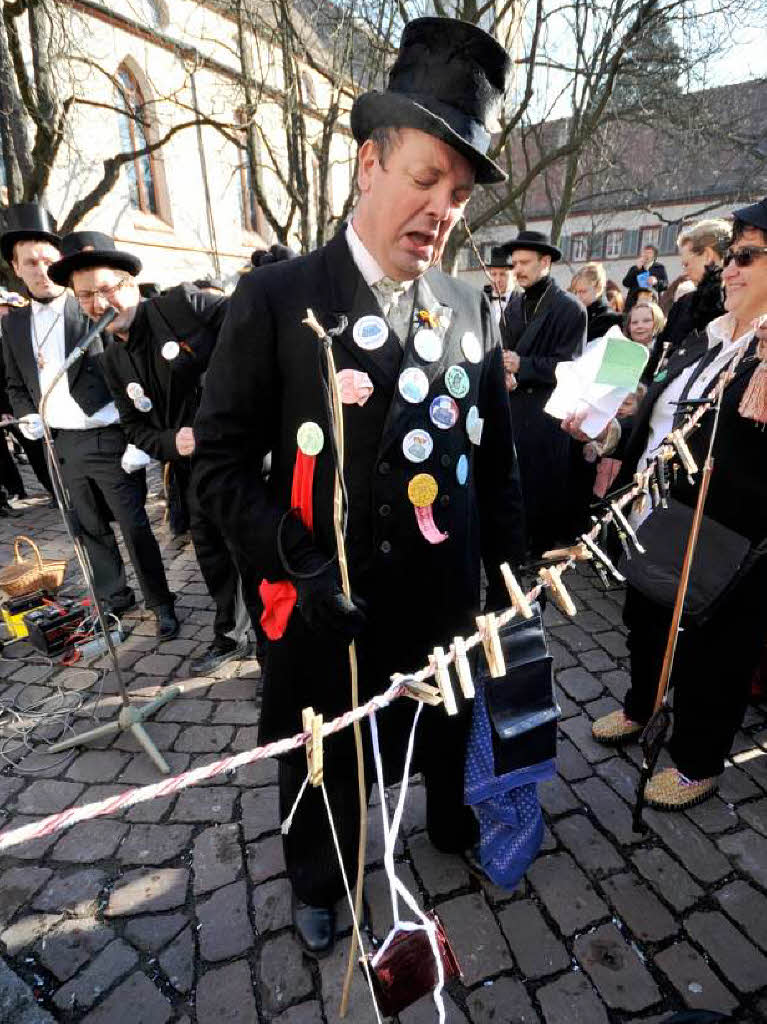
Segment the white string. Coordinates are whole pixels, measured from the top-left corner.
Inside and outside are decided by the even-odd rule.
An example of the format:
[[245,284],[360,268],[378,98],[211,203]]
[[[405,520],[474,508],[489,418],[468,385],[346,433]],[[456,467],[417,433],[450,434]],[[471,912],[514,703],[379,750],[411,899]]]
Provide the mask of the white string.
[[292,825],[295,814],[309,782],[309,773],[307,772],[293,805],[288,815],[281,825],[281,834],[287,835]]
[[351,914],[354,929],[362,958],[362,963],[375,1012],[378,1024],[382,1024],[382,1020],[380,1015],[370,972],[370,968],[355,911],[354,902],[351,892],[342,856],[332,813],[325,785],[323,779],[321,786],[331,832],[347,899]]
[[[437,1010],[440,1024],[445,1023],[445,1009],[442,994],[444,987],[444,970],[437,942],[437,931],[435,923],[424,914],[411,894],[396,874],[394,863],[394,851],[402,817],[408,784],[416,730],[423,704],[419,702],[416,709],[407,747],[403,777],[398,801],[390,828],[388,822],[388,814],[385,808],[385,793],[376,716],[371,710],[369,717],[373,750],[382,811],[385,844],[384,849],[384,864],[392,898],[393,926],[383,943],[374,956],[372,962],[374,967],[399,931],[425,931],[435,960],[437,977],[437,982],[432,994]],[[421,921],[420,924],[400,920],[397,901],[397,895]]]

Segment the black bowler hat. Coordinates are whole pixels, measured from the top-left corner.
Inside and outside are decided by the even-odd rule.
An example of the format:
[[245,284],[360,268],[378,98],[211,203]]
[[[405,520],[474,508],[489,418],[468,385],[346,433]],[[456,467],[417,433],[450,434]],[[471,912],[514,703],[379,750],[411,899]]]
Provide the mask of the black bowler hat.
[[377,127],[399,126],[416,128],[441,139],[466,157],[475,166],[477,183],[486,184],[506,181],[506,173],[486,156],[492,139],[488,123],[500,113],[511,65],[509,55],[495,39],[477,26],[452,19],[427,17],[411,20],[403,31],[398,58],[390,71],[387,91],[363,93],[354,103],[350,120],[353,136],[361,145]]
[[542,232],[531,230],[524,230],[519,232],[516,238],[499,247],[510,255],[516,250],[527,250],[551,256],[553,262],[559,261],[562,256],[560,249],[550,243],[549,236]]
[[767,232],[767,197],[756,203],[734,211],[733,216],[735,220]]
[[511,254],[504,245],[491,247],[490,257],[486,265],[491,268],[505,268],[512,269],[511,258]]
[[254,268],[259,268],[274,263],[295,258],[295,253],[288,247],[281,244],[275,243],[268,249],[254,250],[251,255],[251,262]]
[[26,202],[10,206],[6,211],[6,230],[0,237],[0,251],[4,260],[10,264],[13,254],[13,248],[16,242],[38,240],[48,242],[57,248],[61,248],[61,238],[56,232],[56,224],[49,211],[37,202]]
[[142,269],[142,263],[136,256],[117,249],[112,237],[104,233],[93,231],[80,231],[67,234],[61,241],[61,259],[49,268],[48,275],[57,284],[64,286],[68,285],[73,272],[94,267],[108,267],[125,271],[135,277]]

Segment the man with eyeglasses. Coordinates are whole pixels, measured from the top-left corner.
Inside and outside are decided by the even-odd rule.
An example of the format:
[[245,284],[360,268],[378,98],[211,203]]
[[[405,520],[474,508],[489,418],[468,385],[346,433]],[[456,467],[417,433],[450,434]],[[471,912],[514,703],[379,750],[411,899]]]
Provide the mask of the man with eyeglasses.
[[[47,403],[46,418],[53,434],[62,474],[92,567],[96,592],[107,608],[118,615],[135,605],[135,595],[127,583],[124,565],[109,518],[118,522],[147,605],[157,617],[157,636],[166,640],[178,634],[178,626],[158,544],[152,532],[144,506],[146,487],[143,473],[127,474],[120,465],[127,443],[99,362],[103,344],[97,340],[57,383]],[[35,203],[23,203],[7,210],[7,230],[0,238],[2,253],[26,288],[31,301],[27,307],[13,310],[2,320],[2,341],[8,393],[15,417],[23,419],[22,430],[30,439],[42,437],[42,423],[38,413],[39,403],[66,359],[91,326],[75,300],[49,272],[60,256],[61,241],[49,212]]]
[[190,664],[192,675],[206,676],[229,661],[244,657],[248,650],[247,621],[243,610],[238,622],[238,571],[220,530],[202,511],[189,485],[195,440],[192,424],[200,401],[202,382],[228,304],[221,294],[208,293],[187,282],[157,296],[143,301],[136,278],[142,267],[139,258],[117,249],[110,235],[83,230],[63,237],[62,258],[50,271],[54,281],[70,285],[84,312],[95,321],[110,307],[117,313],[105,332],[115,340],[103,354],[103,370],[118,410],[122,428],[134,447],[168,466],[170,486],[188,509],[188,520],[198,563],[209,592],[215,603],[214,637],[205,652]]
[[[758,663],[765,636],[764,595],[767,584],[767,436],[767,394],[757,386],[764,372],[760,366],[767,353],[759,350],[761,325],[767,321],[767,199],[735,212],[731,246],[724,258],[725,315],[713,320],[703,332],[688,339],[669,363],[666,377],[653,382],[632,423],[624,422],[623,466],[615,487],[630,482],[635,471],[643,470],[671,430],[679,425],[692,402],[712,395],[725,370],[740,356],[724,392],[713,455],[714,465],[704,511],[705,518],[690,584],[700,592],[700,580],[723,577],[723,595],[700,620],[685,618],[678,639],[672,679],[674,690],[674,724],[669,749],[673,765],[656,773],[644,789],[647,803],[664,810],[681,810],[712,796],[748,704],[751,677]],[[671,610],[658,591],[630,575],[624,612],[631,654],[631,684],[623,708],[595,721],[591,731],[599,742],[616,745],[638,737],[652,712],[669,630]],[[697,502],[700,473],[690,481],[681,471],[670,487],[670,498],[691,510]],[[698,467],[705,463],[715,416],[710,411],[688,441]],[[718,524],[749,552],[740,562],[723,552],[724,539],[713,545],[704,540]],[[648,554],[654,578],[661,579],[669,562],[661,541]],[[648,526],[669,527],[663,510],[655,510]]]

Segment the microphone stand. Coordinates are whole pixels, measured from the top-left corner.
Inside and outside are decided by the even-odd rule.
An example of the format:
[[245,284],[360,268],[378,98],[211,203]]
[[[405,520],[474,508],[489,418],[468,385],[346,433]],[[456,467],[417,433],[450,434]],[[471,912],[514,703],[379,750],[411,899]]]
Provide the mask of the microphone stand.
[[113,665],[122,707],[117,720],[59,742],[46,749],[53,754],[120,732],[131,732],[141,746],[162,773],[170,774],[170,767],[143,726],[143,722],[159,708],[180,694],[179,686],[168,687],[157,697],[139,708],[131,705],[104,609],[96,591],[93,569],[87,549],[82,540],[82,531],[75,515],[62,473],[49,425],[46,419],[46,406],[51,394],[61,378],[86,352],[102,331],[116,317],[116,311],[110,308],[91,328],[65,360],[41,399],[39,408],[52,484],[68,536],[77,557]]

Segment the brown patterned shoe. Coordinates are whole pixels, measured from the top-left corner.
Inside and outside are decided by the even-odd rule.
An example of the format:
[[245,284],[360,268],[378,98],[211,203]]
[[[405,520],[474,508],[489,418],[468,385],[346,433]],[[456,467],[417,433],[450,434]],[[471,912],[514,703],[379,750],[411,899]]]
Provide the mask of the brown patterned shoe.
[[643,726],[627,717],[622,709],[608,714],[594,721],[592,725],[592,736],[598,742],[605,745],[616,745],[626,742],[641,733]]
[[645,788],[645,800],[647,804],[658,809],[671,811],[682,810],[704,801],[716,791],[718,783],[715,777],[697,780],[689,779],[673,766],[662,770],[651,778]]

